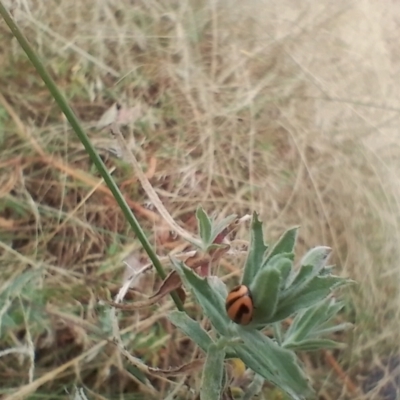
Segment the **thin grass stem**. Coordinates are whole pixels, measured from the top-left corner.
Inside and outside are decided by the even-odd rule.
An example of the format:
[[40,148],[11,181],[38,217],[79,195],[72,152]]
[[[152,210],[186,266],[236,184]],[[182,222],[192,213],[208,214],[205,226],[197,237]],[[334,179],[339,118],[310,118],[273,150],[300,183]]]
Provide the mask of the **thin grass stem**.
[[[140,225],[112,177],[90,141],[64,95],[60,91],[44,65],[14,21],[0,0],[0,13],[14,36],[18,41],[21,46],[46,85],[51,94],[64,114],[81,142],[85,148],[90,158],[97,168],[100,174],[109,188],[132,229],[136,234],[143,247],[153,264],[159,276],[164,279],[166,274],[156,254],[143,231]],[[182,311],[184,310],[182,302],[176,292],[172,292],[171,295],[178,309]]]

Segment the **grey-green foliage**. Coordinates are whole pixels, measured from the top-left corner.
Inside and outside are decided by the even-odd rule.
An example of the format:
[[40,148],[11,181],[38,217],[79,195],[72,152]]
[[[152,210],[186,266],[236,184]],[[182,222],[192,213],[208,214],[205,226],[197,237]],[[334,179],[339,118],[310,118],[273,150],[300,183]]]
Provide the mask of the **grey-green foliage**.
[[209,347],[207,354],[206,360],[203,371],[202,378],[202,382],[200,394],[200,399],[203,400],[217,399],[221,398],[221,391],[223,379],[224,369],[225,349],[217,343],[217,344],[212,343]]
[[24,304],[29,311],[29,322],[31,322],[36,326],[45,325],[47,314],[43,311],[45,301],[43,293],[40,289],[42,285],[42,281],[43,269],[29,269],[12,278],[7,282],[3,286],[0,290],[0,337],[4,337],[4,333],[10,329],[15,328],[24,321]]
[[[229,291],[221,279],[215,276],[201,277],[182,262],[172,259],[173,266],[180,276],[186,288],[191,291],[194,297],[211,323],[214,333],[210,335],[195,321],[182,312],[175,311],[170,314],[170,320],[187,335],[207,354],[205,368],[203,372],[202,397],[211,400],[220,399],[224,390],[224,381],[221,373],[225,359],[234,357],[238,358],[259,377],[279,387],[294,399],[310,398],[312,391],[308,380],[294,351],[337,347],[338,343],[322,336],[348,327],[348,324],[333,325],[329,322],[342,309],[342,304],[329,298],[330,293],[335,288],[351,281],[331,274],[331,267],[326,267],[326,261],[331,249],[322,246],[312,249],[302,258],[299,268],[295,269],[293,264],[294,250],[298,228],[292,228],[285,232],[271,249],[264,242],[262,224],[254,213],[251,228],[251,234],[249,250],[243,271],[242,284],[248,286],[252,296],[255,308],[251,323],[245,326],[237,325],[230,320],[225,309],[225,301]],[[203,249],[210,248],[215,237],[233,220],[229,218],[216,229],[203,210],[199,209],[197,213],[201,238],[205,242]],[[276,339],[269,338],[260,331],[268,326],[272,326],[277,335]],[[293,317],[293,323],[285,332],[280,322],[288,317]],[[206,385],[211,388],[210,392],[204,393]]]
[[198,223],[198,227],[199,235],[201,239],[202,243],[202,247],[205,251],[211,247],[215,241],[218,235],[226,228],[236,219],[235,215],[228,216],[220,221],[213,221],[205,212],[201,207],[198,207],[196,214],[196,218]]

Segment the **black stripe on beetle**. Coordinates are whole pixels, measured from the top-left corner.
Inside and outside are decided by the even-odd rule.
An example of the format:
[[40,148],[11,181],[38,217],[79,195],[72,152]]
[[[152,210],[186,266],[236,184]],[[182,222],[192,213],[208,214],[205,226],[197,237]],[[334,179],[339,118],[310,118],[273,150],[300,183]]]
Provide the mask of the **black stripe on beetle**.
[[254,308],[253,300],[250,292],[247,286],[243,285],[240,285],[233,288],[229,293],[226,299],[226,310],[229,317],[232,321],[238,324],[245,325],[249,324],[253,318]]

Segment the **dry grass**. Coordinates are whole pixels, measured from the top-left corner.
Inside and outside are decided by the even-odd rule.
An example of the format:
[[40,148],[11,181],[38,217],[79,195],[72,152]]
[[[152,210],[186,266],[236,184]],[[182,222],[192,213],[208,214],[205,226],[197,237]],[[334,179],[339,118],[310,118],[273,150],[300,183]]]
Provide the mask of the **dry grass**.
[[[15,13],[30,40],[46,62],[90,134],[129,199],[160,254],[169,252],[155,238],[160,228],[139,205],[147,200],[138,184],[125,182],[131,178],[131,169],[104,150],[114,145],[107,133],[95,130],[96,122],[114,100],[133,106],[141,104],[142,114],[133,131],[137,141],[143,141],[141,159],[145,170],[153,157],[158,163],[151,181],[170,213],[188,229],[193,229],[191,216],[198,204],[221,215],[258,210],[266,224],[269,241],[275,239],[288,225],[301,224],[298,253],[318,244],[331,245],[340,271],[360,282],[349,294],[346,318],[355,321],[354,331],[342,338],[350,344],[346,351],[334,355],[360,391],[352,394],[320,354],[304,357],[322,399],[377,399],[376,394],[363,395],[357,376],[398,351],[399,331],[399,146],[398,133],[400,102],[397,85],[400,62],[397,49],[400,6],[396,2],[360,1],[259,2],[115,1],[82,2],[69,0],[56,2],[22,2]],[[73,384],[84,385],[90,398],[133,399],[133,393],[142,393],[145,399],[155,390],[164,393],[174,387],[173,383],[154,379],[148,385],[139,372],[131,368],[116,347],[102,341],[111,328],[105,309],[97,303],[107,289],[114,293],[121,284],[124,256],[140,247],[112,200],[98,185],[98,174],[4,24],[0,28],[0,178],[1,352],[11,348],[16,352],[0,357],[1,393],[24,393],[31,398],[66,398]],[[145,313],[125,313],[121,322],[127,348],[152,366],[177,366],[190,359],[194,348],[184,339],[180,339],[164,317],[169,302]],[[150,293],[156,283],[149,276],[145,293]],[[195,389],[200,381],[198,377],[186,382]],[[246,239],[245,229],[238,235]]]

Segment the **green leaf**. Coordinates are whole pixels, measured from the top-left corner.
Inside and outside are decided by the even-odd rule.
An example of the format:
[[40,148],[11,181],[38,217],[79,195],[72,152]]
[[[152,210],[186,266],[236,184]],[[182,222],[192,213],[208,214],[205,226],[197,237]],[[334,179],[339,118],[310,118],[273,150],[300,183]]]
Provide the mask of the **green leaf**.
[[293,253],[299,227],[297,226],[287,230],[279,239],[273,247],[267,256],[266,260],[264,262],[268,261],[274,256],[281,253]]
[[314,351],[322,349],[331,349],[344,348],[348,345],[341,343],[328,339],[309,339],[297,342],[292,342],[286,346],[285,344],[284,348],[296,351]]
[[294,295],[303,289],[315,276],[320,275],[329,275],[330,268],[325,268],[325,264],[331,252],[331,248],[324,246],[317,246],[306,253],[306,254],[302,259],[300,263],[300,268],[297,274],[295,274],[291,280],[289,277],[287,287],[291,287],[291,295]]
[[289,287],[287,291],[287,295],[284,295],[285,298],[289,294],[293,296],[298,292],[300,292],[315,275],[314,274],[314,267],[311,265],[302,265],[299,271],[294,276],[291,282],[289,278]]
[[301,266],[306,265],[312,265],[315,272],[319,271],[324,267],[329,256],[332,250],[330,247],[324,246],[317,246],[307,252],[302,259],[300,263]]
[[198,223],[198,227],[200,238],[201,238],[205,248],[207,248],[211,243],[211,238],[212,226],[211,221],[208,216],[205,212],[202,207],[198,207],[196,212],[196,216]]
[[293,265],[294,255],[293,253],[281,253],[274,256],[267,261],[263,266],[263,268],[276,268],[280,272],[281,278],[281,288],[286,287],[286,283],[293,269]]
[[279,345],[281,345],[283,341],[283,337],[282,326],[280,323],[274,323],[272,326],[275,340],[276,340]]
[[253,280],[257,273],[261,269],[263,262],[264,256],[268,248],[268,247],[264,242],[262,223],[258,218],[258,214],[254,212],[253,215],[251,227],[251,232],[250,245],[248,255],[245,263],[243,275],[242,280],[242,284],[249,286]]
[[255,309],[254,312],[253,322],[259,324],[263,323],[271,318],[275,312],[277,305],[281,279],[280,272],[275,268],[271,269],[263,268],[256,276],[250,286],[250,291],[252,295]]
[[21,273],[8,281],[6,285],[4,285],[5,289],[1,294],[0,298],[4,296],[10,296],[14,297],[21,294],[25,294],[28,285],[31,284],[31,281],[42,276],[44,269],[40,268],[41,269],[30,269]]
[[324,299],[324,300],[311,307],[302,310],[297,314],[287,332],[285,336],[286,337],[285,341],[297,341],[305,339],[312,330],[317,326],[326,321],[326,318],[332,317],[326,315],[330,305],[331,299]]
[[213,281],[213,286],[210,285],[209,278],[203,278],[199,276],[182,262],[171,257],[171,261],[176,271],[177,271],[185,285],[192,291],[197,301],[201,306],[205,314],[210,320],[215,329],[222,335],[229,336],[228,324],[230,324],[230,320],[225,309],[225,298],[222,297],[222,290],[220,286],[218,290],[215,290],[215,284]]
[[299,312],[294,319],[290,327],[285,334],[284,346],[287,347],[292,343],[297,343],[312,337],[317,337],[316,332],[326,325],[327,322],[337,315],[337,314],[345,305],[341,302],[337,302],[333,299],[327,298],[308,308]]
[[203,371],[200,394],[200,400],[220,400],[221,398],[223,386],[222,387],[222,382],[224,367],[225,350],[221,348],[215,344],[211,344],[208,350],[206,360]]
[[220,301],[222,301],[225,311],[225,302],[228,295],[228,291],[226,286],[225,284],[219,277],[215,276],[209,276],[207,280],[211,288],[219,298]]
[[206,354],[208,349],[213,342],[208,334],[197,321],[195,321],[188,316],[185,312],[175,310],[171,312],[167,316],[171,323],[177,327],[199,346]]
[[333,275],[332,274],[333,270],[337,267],[334,265],[330,265],[322,268],[319,272],[319,276]]
[[353,327],[354,325],[349,322],[345,322],[347,323],[343,323],[336,325],[330,326],[325,328],[316,330],[311,333],[309,337],[321,337],[321,336],[333,333],[340,331],[344,331]]
[[304,287],[302,291],[293,296],[286,298],[278,303],[278,308],[274,316],[273,321],[277,321],[282,320],[290,316],[300,309],[312,306],[312,305],[328,296],[333,289],[341,285],[349,283],[347,279],[335,276],[324,276],[320,277],[316,277],[311,280],[308,285]]
[[311,390],[306,377],[293,352],[282,348],[277,343],[260,332],[254,330],[250,331],[238,326],[236,331],[243,341],[243,343],[236,343],[234,342],[230,345],[237,355],[245,364],[248,367],[271,383],[277,386],[290,395],[296,400],[305,399],[310,394]]

